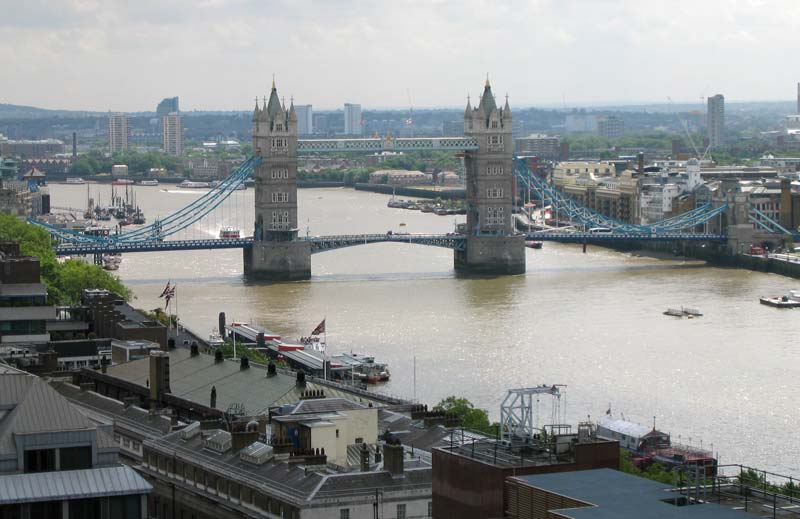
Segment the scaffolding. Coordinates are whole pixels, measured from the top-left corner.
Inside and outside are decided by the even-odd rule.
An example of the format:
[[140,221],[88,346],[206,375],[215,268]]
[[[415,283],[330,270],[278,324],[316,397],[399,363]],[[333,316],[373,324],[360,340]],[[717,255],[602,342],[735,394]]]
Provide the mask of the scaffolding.
[[[546,428],[550,429],[549,434],[557,434],[570,431],[571,427],[565,424],[566,404],[565,401],[562,415],[562,398],[566,394],[561,390],[567,386],[560,384],[544,385],[528,388],[509,389],[501,405],[500,420],[500,440],[509,444],[521,441],[527,443],[537,438],[543,434],[547,435]],[[550,410],[549,423],[541,424],[540,401],[541,397],[549,397],[550,403]]]

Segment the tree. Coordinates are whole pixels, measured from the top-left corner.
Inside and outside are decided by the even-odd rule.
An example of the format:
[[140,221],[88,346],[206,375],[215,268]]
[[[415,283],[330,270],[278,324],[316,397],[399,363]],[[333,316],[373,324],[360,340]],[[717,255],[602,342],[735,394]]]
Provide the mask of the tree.
[[449,396],[438,403],[433,409],[435,411],[442,411],[446,413],[452,413],[461,419],[462,424],[465,428],[472,429],[485,434],[495,435],[497,431],[497,424],[490,423],[487,411],[476,408],[468,399],[454,396]]
[[48,297],[51,304],[74,304],[80,301],[81,291],[85,288],[105,289],[118,294],[126,300],[130,300],[133,294],[117,277],[110,274],[97,265],[91,265],[79,260],[69,260],[60,265],[56,259],[50,236],[42,229],[11,215],[0,214],[0,240],[16,241],[20,244],[21,255],[34,257],[39,260],[42,280],[47,285]]

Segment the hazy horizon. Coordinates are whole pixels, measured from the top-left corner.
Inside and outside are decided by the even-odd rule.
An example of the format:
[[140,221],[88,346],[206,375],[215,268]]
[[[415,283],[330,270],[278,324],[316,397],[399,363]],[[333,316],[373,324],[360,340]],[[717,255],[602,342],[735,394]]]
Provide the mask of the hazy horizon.
[[481,0],[450,1],[400,0],[391,3],[345,0],[327,2],[278,0],[141,0],[130,4],[121,0],[48,0],[11,5],[11,0],[0,0],[5,12],[0,22],[0,36],[6,44],[0,50],[6,73],[0,77],[0,102],[61,110],[142,112],[153,110],[162,97],[180,96],[182,111],[235,111],[252,109],[255,96],[267,95],[274,73],[281,96],[325,110],[338,110],[345,102],[360,103],[365,109],[454,108],[465,105],[467,95],[478,97],[488,72],[498,100],[508,93],[512,107],[558,108],[666,104],[670,98],[680,105],[703,105],[701,98],[722,92],[729,101],[753,99],[757,102],[792,102],[799,74],[786,64],[785,56],[794,48],[800,17],[800,4],[791,0],[632,1],[537,0],[494,3]]

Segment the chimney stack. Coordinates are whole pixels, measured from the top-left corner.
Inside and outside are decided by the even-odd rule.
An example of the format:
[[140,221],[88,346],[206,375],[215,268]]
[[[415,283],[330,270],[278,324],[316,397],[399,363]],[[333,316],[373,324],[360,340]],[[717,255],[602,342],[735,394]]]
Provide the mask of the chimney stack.
[[216,389],[213,385],[210,394],[210,407],[212,408],[216,408],[216,406],[217,394]]
[[399,440],[395,439],[390,439],[384,446],[384,469],[388,471],[394,479],[404,477],[404,450]]
[[164,393],[171,393],[169,382],[170,381],[169,372],[169,354],[161,350],[152,350],[150,353],[150,372],[149,377],[150,387],[150,399],[154,401],[160,401]]
[[368,472],[370,467],[369,460],[369,451],[366,443],[362,443],[362,447],[360,453],[360,470],[363,472]]
[[249,361],[248,357],[244,356],[243,355],[240,359],[240,370],[244,370],[249,368]]
[[190,346],[190,356],[194,357],[199,355],[199,346],[197,342],[198,341],[192,341],[192,342]]
[[218,348],[215,352],[214,357],[214,362],[216,363],[220,363],[224,361],[223,352],[219,349]]

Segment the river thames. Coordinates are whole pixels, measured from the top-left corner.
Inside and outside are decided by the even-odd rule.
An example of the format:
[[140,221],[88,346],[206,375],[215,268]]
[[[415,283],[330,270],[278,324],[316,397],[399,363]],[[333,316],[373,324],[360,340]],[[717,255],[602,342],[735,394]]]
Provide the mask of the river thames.
[[[168,280],[178,284],[180,320],[203,336],[212,331],[221,310],[231,320],[257,322],[292,339],[308,334],[325,317],[329,350],[369,353],[390,366],[393,379],[378,390],[404,396],[432,405],[448,395],[465,396],[496,419],[507,388],[566,383],[566,409],[569,422],[600,417],[611,405],[614,415],[659,427],[678,441],[718,451],[721,463],[741,463],[796,476],[800,470],[795,392],[800,384],[799,312],[759,305],[758,296],[782,294],[798,285],[798,281],[775,275],[717,268],[675,258],[657,259],[592,247],[584,255],[578,245],[546,243],[541,251],[528,249],[526,275],[486,279],[468,279],[455,276],[451,250],[404,244],[375,244],[313,255],[311,281],[273,284],[250,284],[242,278],[242,250],[126,254],[118,274],[135,292],[134,306],[150,310],[162,304],[158,296]],[[387,208],[388,196],[345,189],[300,189],[301,234],[319,235],[397,231],[451,233],[455,218]],[[148,221],[182,207],[203,192],[166,186],[135,188]],[[252,234],[253,188],[236,194],[223,211],[187,236],[215,237],[222,226],[235,223],[231,215],[246,212],[244,234]],[[53,206],[86,207],[87,186],[51,185]],[[701,308],[705,316],[690,320],[663,316],[664,309],[683,305]],[[111,186],[91,185],[92,195],[107,205]]]

